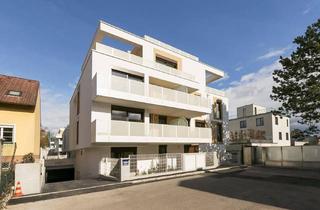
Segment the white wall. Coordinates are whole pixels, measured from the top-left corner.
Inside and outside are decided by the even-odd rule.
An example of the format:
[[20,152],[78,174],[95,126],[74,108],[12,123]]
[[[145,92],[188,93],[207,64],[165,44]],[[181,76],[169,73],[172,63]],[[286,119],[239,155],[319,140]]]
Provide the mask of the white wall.
[[43,172],[41,169],[41,163],[23,163],[19,164],[15,164],[15,190],[19,181],[20,183],[22,194],[25,195],[39,193],[41,192],[42,183],[41,174]]

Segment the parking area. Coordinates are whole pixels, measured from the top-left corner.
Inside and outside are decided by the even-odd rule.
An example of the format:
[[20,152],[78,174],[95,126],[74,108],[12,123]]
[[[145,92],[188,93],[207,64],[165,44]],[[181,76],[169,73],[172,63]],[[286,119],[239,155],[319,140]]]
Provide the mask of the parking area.
[[310,171],[294,169],[267,168],[259,167],[252,167],[252,168],[223,171],[161,181],[137,185],[105,191],[72,196],[28,203],[9,206],[9,209],[68,209],[71,207],[74,209],[319,209],[320,203],[320,171]]

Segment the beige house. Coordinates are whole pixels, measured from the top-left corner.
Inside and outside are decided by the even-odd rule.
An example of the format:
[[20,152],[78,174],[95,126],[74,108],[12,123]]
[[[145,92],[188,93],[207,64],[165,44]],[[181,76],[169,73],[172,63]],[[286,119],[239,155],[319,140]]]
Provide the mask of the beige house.
[[291,146],[290,135],[290,118],[283,116],[275,114],[272,111],[268,112],[266,108],[264,107],[253,104],[242,106],[237,108],[237,118],[229,120],[230,138],[232,143],[243,143],[250,144],[253,146]]
[[3,139],[2,156],[2,163],[9,162],[14,154],[14,161],[20,162],[24,154],[33,153],[35,159],[39,159],[40,147],[40,106],[39,81],[31,80],[10,76],[0,75],[0,138]]

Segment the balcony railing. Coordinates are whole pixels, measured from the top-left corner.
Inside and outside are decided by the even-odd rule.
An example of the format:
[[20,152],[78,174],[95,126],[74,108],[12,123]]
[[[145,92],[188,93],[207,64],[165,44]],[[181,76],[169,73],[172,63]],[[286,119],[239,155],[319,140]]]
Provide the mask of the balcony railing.
[[[204,107],[209,108],[210,104],[208,98],[206,98],[190,94],[180,91],[175,90],[154,85],[149,84],[148,86],[149,90],[149,97],[180,103],[196,106]],[[144,96],[146,96],[144,85],[145,83],[133,80],[123,78],[116,76],[112,76],[111,79],[111,89],[115,90],[129,93]]]
[[210,94],[216,95],[224,97],[225,96],[225,92],[220,90],[215,89],[210,87],[207,87],[207,92]]
[[181,103],[186,104],[197,106],[206,107],[210,107],[208,99],[198,96],[190,94],[180,91],[178,91],[150,84],[149,87],[149,96],[155,98]]
[[158,63],[157,62],[144,59],[141,57],[122,51],[108,46],[100,43],[96,43],[96,49],[103,52],[104,53],[124,60],[132,62],[137,64],[146,66],[153,69],[172,75],[180,77],[188,80],[195,81],[195,77],[194,76],[181,71],[162,64]]
[[112,76],[111,81],[111,89],[119,91],[126,92],[133,94],[145,96],[145,91],[144,84],[145,83],[137,81],[123,78],[116,76]]
[[150,123],[148,131],[145,123],[137,122],[119,121],[111,120],[111,136],[140,136],[163,137],[186,138],[211,138],[211,128],[206,128],[192,127],[172,125],[162,124],[154,124]]

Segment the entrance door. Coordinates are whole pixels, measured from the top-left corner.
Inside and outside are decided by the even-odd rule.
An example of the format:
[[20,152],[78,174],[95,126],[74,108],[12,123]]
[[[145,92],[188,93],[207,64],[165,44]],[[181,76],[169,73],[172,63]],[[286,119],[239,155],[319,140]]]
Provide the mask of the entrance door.
[[130,154],[131,155],[136,155],[137,153],[137,147],[111,147],[111,158],[128,158]]

